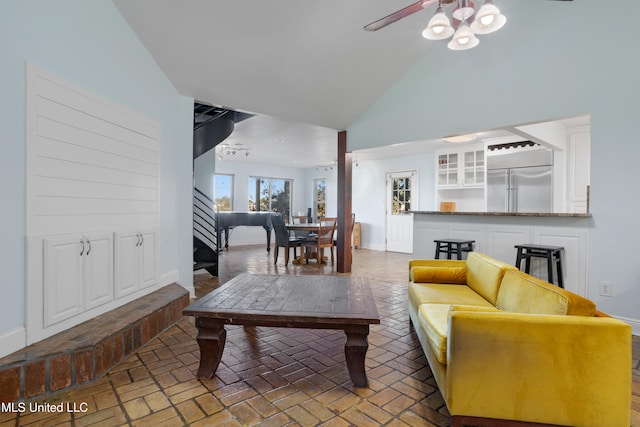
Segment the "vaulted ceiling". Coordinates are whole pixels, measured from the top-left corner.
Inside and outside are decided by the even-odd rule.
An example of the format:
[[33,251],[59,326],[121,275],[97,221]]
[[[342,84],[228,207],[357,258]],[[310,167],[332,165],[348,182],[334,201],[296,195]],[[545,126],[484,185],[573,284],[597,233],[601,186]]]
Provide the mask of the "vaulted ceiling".
[[[272,155],[274,147],[286,147],[280,153],[291,152],[293,157],[302,149],[317,164],[335,158],[335,131],[346,129],[438,42],[423,39],[420,34],[433,12],[433,6],[376,32],[363,31],[363,26],[410,4],[413,0],[332,0],[312,1],[286,0],[249,2],[221,0],[113,0],[121,13],[179,92],[203,103],[256,114],[236,126],[231,142],[251,146],[268,144],[264,156]],[[517,22],[517,5],[521,1],[501,0],[499,7],[509,10],[511,20]],[[542,4],[559,3],[537,0]],[[313,165],[298,163],[299,168]],[[245,159],[254,161],[255,157],[250,156]],[[262,161],[276,160],[262,157]]]

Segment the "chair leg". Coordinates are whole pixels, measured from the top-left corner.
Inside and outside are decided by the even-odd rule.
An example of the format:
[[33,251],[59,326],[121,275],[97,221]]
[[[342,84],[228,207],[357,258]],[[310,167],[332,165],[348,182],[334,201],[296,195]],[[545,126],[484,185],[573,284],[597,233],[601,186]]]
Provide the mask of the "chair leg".
[[276,246],[274,249],[274,265],[277,264],[278,254],[279,250],[279,246]]
[[290,248],[289,247],[285,247],[284,249],[285,261],[285,266],[288,266],[290,252]]
[[334,262],[334,249],[332,245],[331,250],[331,263],[333,266]]

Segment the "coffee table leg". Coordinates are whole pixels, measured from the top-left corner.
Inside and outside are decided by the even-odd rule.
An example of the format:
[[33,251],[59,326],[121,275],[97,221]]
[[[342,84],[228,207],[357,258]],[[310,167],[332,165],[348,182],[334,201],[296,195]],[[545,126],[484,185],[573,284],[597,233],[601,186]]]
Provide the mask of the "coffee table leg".
[[199,345],[200,353],[200,362],[198,371],[196,376],[200,379],[209,379],[213,377],[222,357],[226,339],[226,333],[223,320],[212,319],[201,317],[196,317],[196,326],[198,329],[197,341]]
[[365,371],[365,359],[368,346],[368,342],[367,337],[369,333],[369,325],[359,325],[357,326],[351,326],[345,330],[346,337],[345,352],[347,367],[352,382],[355,387],[367,387],[368,383]]

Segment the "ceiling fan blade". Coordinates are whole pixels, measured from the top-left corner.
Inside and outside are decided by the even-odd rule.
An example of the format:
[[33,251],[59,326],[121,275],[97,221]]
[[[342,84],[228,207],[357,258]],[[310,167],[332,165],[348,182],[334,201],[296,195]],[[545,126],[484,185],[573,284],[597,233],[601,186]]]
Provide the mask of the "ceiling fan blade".
[[436,0],[421,0],[393,13],[383,18],[364,26],[364,30],[371,31],[376,31],[410,15],[422,10],[425,7],[431,4],[436,2]]

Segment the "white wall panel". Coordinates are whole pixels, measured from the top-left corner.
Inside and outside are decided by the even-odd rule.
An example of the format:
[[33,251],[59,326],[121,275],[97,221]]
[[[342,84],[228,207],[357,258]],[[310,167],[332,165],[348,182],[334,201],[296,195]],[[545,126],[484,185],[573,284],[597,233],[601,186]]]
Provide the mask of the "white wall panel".
[[160,128],[159,124],[138,113],[88,92],[32,66],[27,67],[27,235],[57,234],[118,229],[125,223],[129,226],[155,227],[158,223],[159,155]]

